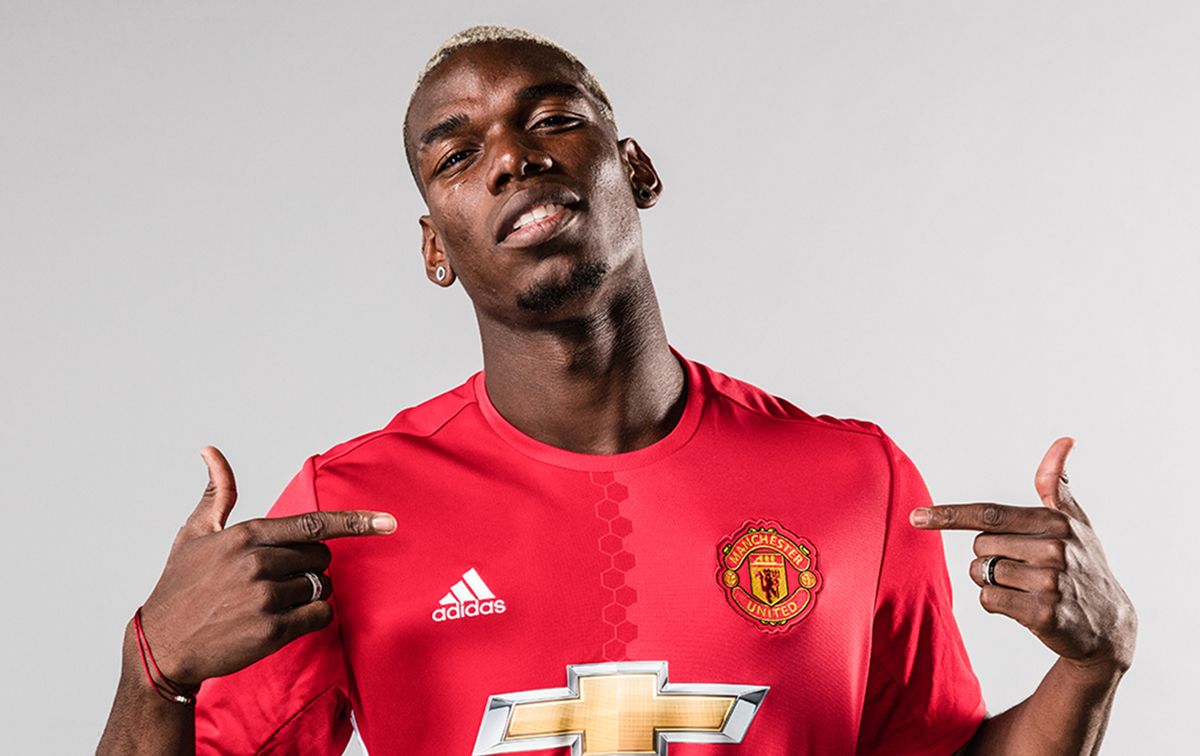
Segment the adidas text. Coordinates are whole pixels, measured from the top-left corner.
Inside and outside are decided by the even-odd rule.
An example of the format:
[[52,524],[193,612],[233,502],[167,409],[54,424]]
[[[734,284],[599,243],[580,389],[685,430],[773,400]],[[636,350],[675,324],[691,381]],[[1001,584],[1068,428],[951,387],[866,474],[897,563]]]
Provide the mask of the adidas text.
[[466,617],[472,617],[482,615],[501,614],[506,611],[505,601],[501,599],[488,600],[490,601],[471,602],[460,605],[454,605],[447,607],[438,607],[432,614],[432,619],[437,622],[454,620]]

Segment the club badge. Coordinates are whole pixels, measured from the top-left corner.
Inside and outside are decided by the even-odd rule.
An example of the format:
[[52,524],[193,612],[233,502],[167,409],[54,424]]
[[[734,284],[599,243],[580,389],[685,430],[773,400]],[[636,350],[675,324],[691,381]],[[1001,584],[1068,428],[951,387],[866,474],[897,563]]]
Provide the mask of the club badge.
[[717,580],[725,592],[727,601],[740,614],[765,632],[776,633],[788,631],[811,611],[822,582],[816,563],[816,550],[808,540],[794,535],[775,521],[747,521],[738,531],[722,540],[718,546]]

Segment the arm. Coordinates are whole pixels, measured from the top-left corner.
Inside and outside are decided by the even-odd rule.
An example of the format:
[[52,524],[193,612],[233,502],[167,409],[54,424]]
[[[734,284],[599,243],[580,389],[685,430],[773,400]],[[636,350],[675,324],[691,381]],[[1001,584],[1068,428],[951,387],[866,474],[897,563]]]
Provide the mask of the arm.
[[1061,657],[1051,668],[1034,693],[1027,699],[999,715],[984,722],[968,745],[961,753],[966,754],[1093,754],[1098,753],[1107,723],[1116,689],[1124,671],[1111,664],[1082,668]]
[[121,677],[108,721],[97,749],[97,754],[194,754],[194,708],[165,700],[152,689],[145,676],[131,619],[127,625],[123,644]]
[[[224,526],[237,498],[233,474],[220,452],[210,446],[204,451],[210,479],[202,499],[177,536],[159,581],[142,608],[142,626],[162,674],[182,687],[197,688],[203,681],[232,674],[273,653],[300,637],[327,627],[334,617],[328,600],[333,588],[325,572],[330,560],[329,548],[321,541],[339,537],[385,534],[395,530],[395,519],[389,514],[357,511],[309,512],[288,517],[259,518],[228,527]],[[122,673],[111,713],[97,750],[97,754],[190,754],[195,752],[195,708],[163,699],[148,682],[131,621],[125,632]],[[304,573],[318,574],[322,588],[318,601],[313,599],[313,585]]]
[[1118,683],[1132,662],[1137,623],[1133,605],[1113,576],[1087,516],[1069,491],[1063,465],[1074,442],[1066,437],[1053,443],[1038,469],[1034,482],[1044,507],[1018,507],[987,503],[937,506],[913,511],[912,524],[921,529],[964,529],[981,531],[973,547],[978,558],[971,563],[970,576],[981,587],[980,602],[987,611],[1006,615],[1024,625],[1060,657],[1031,696],[1013,708],[983,723],[962,753],[1096,754],[1105,730]]

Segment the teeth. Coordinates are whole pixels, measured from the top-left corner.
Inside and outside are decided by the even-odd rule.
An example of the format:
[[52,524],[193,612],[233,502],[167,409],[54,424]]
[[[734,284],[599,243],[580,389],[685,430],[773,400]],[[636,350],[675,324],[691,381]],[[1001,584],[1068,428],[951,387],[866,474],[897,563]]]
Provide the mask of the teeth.
[[554,214],[564,209],[564,205],[555,204],[551,203],[537,206],[522,214],[513,225],[512,230],[517,230],[528,224]]

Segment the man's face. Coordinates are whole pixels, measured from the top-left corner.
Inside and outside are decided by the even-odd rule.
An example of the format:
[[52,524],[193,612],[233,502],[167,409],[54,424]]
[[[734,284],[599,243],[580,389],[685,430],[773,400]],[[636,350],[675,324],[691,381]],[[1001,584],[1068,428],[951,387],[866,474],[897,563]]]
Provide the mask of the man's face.
[[[446,263],[463,284],[481,315],[509,323],[533,323],[579,316],[604,300],[599,295],[632,271],[631,261],[640,260],[641,234],[637,210],[652,205],[660,185],[649,161],[632,140],[619,141],[569,62],[553,50],[526,42],[483,43],[456,52],[427,78],[414,100],[409,114],[410,154],[430,212],[421,219],[427,273]],[[637,189],[644,187],[651,193],[638,199]]]

